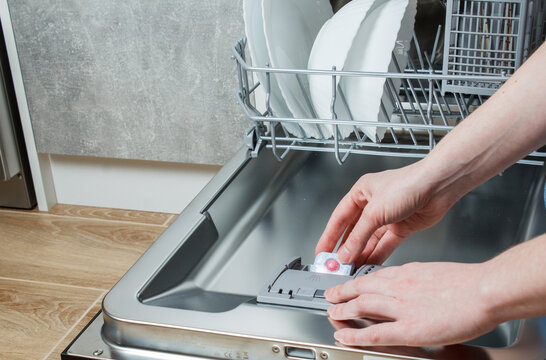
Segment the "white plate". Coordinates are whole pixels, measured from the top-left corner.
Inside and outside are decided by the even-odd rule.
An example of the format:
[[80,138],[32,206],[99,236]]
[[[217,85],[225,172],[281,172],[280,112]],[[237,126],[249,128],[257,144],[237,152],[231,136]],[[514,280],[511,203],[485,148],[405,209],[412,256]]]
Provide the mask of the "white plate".
[[[321,27],[333,14],[329,0],[262,0],[264,29],[267,47],[272,66],[276,68],[302,69],[306,68],[313,43]],[[313,117],[313,111],[309,91],[308,78],[301,76],[301,87],[295,75],[278,74],[277,78],[280,89],[285,101],[295,118],[306,118]],[[308,136],[318,138],[322,137],[318,127],[314,124],[301,124]]]
[[[366,15],[374,0],[354,0],[341,8],[331,19],[324,24],[314,42],[308,63],[308,68],[318,70],[330,70],[334,65],[337,70],[342,70],[354,39]],[[318,117],[327,119],[331,118],[330,104],[332,95],[332,80],[330,76],[320,75],[310,75],[309,80],[310,92],[314,107]],[[338,119],[350,120],[350,117],[340,97],[338,97],[335,109]],[[348,137],[353,130],[353,126],[338,126],[343,138]],[[323,126],[323,131],[327,137],[331,137],[333,133],[331,127]]]
[[[368,12],[355,38],[344,65],[344,70],[382,72],[395,71],[391,58],[393,51],[402,69],[405,67],[411,39],[416,10],[416,0],[376,0]],[[339,86],[343,91],[352,114],[355,120],[372,121],[387,121],[392,113],[393,105],[390,100],[388,94],[384,93],[385,79],[372,77],[344,77],[340,82]],[[370,126],[360,127],[368,137],[374,141],[380,141],[387,129]],[[393,81],[396,92],[400,86],[400,80]],[[381,98],[384,98],[385,112],[380,109]]]
[[[248,48],[251,56],[253,65],[259,67],[264,67],[271,62],[268,54],[265,37],[262,15],[262,0],[243,0],[243,15]],[[275,74],[271,74],[270,78],[271,82],[270,87],[270,105],[274,116],[291,118],[292,114],[288,108],[282,96]],[[304,137],[305,135],[301,127],[298,124],[282,123],[286,130],[298,137]],[[255,72],[265,92],[266,80],[266,74],[262,72]]]

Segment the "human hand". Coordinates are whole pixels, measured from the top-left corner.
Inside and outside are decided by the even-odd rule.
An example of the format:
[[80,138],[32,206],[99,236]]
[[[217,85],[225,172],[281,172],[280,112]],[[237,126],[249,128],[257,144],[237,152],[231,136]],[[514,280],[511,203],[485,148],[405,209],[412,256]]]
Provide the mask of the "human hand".
[[357,266],[367,263],[374,264],[381,264],[403,240],[415,232],[429,227],[437,223],[445,214],[455,201],[454,197],[442,196],[421,161],[403,168],[368,174],[362,176],[340,202],[332,214],[324,231],[316,247],[315,253],[332,252],[341,236],[343,235],[342,244],[338,250],[339,260],[345,263],[355,262]]
[[329,317],[336,321],[355,319],[364,317],[381,321],[361,329],[345,328],[337,331],[334,336],[339,343],[351,346],[387,346],[392,345],[425,346],[454,344],[469,340],[490,331],[497,325],[488,306],[482,280],[487,271],[484,264],[436,263],[411,263],[401,266],[389,267],[365,276],[360,277],[326,291],[325,296],[328,301],[338,305],[332,305],[328,310]]

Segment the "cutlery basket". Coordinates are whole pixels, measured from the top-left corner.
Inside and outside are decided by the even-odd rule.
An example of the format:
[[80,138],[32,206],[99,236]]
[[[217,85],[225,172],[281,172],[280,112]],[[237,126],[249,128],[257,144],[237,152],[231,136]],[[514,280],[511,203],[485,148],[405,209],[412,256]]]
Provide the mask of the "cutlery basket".
[[[500,76],[511,75],[532,52],[541,44],[546,34],[546,6],[544,0],[447,0],[443,66],[443,75]],[[442,81],[442,92],[457,92],[469,94],[492,95],[500,85],[492,82],[447,79]]]

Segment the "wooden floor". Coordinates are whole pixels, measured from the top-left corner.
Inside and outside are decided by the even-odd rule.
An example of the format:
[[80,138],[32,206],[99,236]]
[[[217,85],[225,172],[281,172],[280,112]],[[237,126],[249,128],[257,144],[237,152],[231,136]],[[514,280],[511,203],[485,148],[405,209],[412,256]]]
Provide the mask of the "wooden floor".
[[60,359],[60,353],[100,308],[101,301],[106,293],[174,219],[176,215],[62,205],[58,205],[49,212],[0,209],[0,359]]

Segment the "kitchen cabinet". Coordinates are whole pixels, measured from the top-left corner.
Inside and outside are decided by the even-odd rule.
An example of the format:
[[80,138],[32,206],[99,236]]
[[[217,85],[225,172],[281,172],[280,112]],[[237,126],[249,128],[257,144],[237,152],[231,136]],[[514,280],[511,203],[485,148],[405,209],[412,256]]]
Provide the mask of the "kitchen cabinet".
[[242,144],[242,134],[250,124],[244,117],[236,102],[236,71],[231,58],[231,46],[244,32],[241,0],[222,0],[207,2],[196,0],[125,0],[112,2],[48,0],[41,1],[21,0],[8,1],[38,153],[212,164],[221,164],[231,157]]

